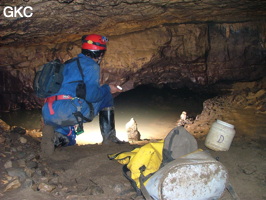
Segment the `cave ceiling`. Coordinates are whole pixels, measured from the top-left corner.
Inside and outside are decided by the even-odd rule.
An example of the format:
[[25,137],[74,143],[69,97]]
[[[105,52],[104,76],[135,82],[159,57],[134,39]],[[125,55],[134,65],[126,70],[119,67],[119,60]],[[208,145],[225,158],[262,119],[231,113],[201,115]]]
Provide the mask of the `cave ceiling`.
[[[10,44],[14,45],[25,44],[34,44],[64,42],[80,38],[80,35],[94,32],[111,36],[120,35],[143,30],[165,24],[207,23],[208,22],[222,23],[226,22],[235,23],[250,21],[256,21],[265,19],[266,15],[266,1],[262,0],[1,0],[0,33],[1,38],[0,44],[5,45]],[[3,15],[5,6],[9,6],[18,8],[22,7],[21,13],[26,6],[30,6],[32,9],[25,10],[27,15],[33,13],[31,17],[7,17]]]
[[174,88],[180,88],[187,87],[196,91],[219,82],[256,81],[266,76],[266,0],[0,0],[0,102],[0,110],[15,110],[22,107],[28,109],[42,106],[42,101],[33,95],[32,83],[38,67],[56,58],[65,61],[80,53],[81,35],[96,33],[109,37],[108,49],[101,64],[101,83],[115,83],[123,86],[125,91],[132,89],[139,85],[152,84],[159,86],[168,85]]

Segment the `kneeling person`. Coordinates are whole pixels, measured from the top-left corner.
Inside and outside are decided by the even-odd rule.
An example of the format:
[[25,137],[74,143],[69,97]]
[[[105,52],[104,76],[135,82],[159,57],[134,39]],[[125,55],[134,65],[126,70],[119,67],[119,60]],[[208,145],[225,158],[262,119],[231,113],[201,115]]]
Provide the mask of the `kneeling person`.
[[[64,79],[60,90],[54,95],[47,98],[42,109],[42,113],[45,125],[53,128],[54,130],[52,135],[47,132],[51,132],[51,128],[44,128],[42,146],[46,145],[59,146],[67,146],[76,144],[75,139],[76,131],[82,132],[83,128],[83,122],[88,122],[93,120],[95,116],[99,114],[100,127],[103,138],[103,143],[105,144],[113,142],[116,143],[122,143],[116,136],[114,117],[114,110],[113,93],[122,92],[115,85],[109,84],[100,85],[100,67],[99,65],[107,48],[106,47],[107,38],[103,36],[95,34],[92,34],[82,37],[82,52],[72,59],[66,62],[63,73]],[[78,130],[73,129],[76,124],[78,126]]]

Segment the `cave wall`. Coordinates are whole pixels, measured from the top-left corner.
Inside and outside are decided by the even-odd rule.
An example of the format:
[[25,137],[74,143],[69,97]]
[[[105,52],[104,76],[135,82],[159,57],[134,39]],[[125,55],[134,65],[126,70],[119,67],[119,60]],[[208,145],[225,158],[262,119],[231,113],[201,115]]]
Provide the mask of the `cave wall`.
[[[266,30],[266,26],[264,21],[255,21],[257,22],[234,23],[215,23],[211,22],[205,23],[171,24],[165,24],[144,30],[109,37],[108,49],[101,65],[102,71],[102,81],[107,83],[114,82],[121,85],[131,82],[132,84],[126,89],[131,89],[138,85],[151,83],[158,85],[167,84],[174,88],[188,87],[194,89],[207,86],[222,81],[250,81],[257,80],[265,76],[266,72],[265,68],[266,64],[266,44],[265,40]],[[80,52],[80,46],[81,42],[78,40],[71,40],[67,42],[58,43],[34,43],[3,45],[0,49],[0,54],[1,58],[0,71],[1,80],[0,87],[1,111],[8,111],[23,108],[28,109],[37,108],[42,105],[43,100],[37,98],[33,95],[32,82],[36,71],[39,66],[53,59],[58,58],[64,61],[73,57]]]

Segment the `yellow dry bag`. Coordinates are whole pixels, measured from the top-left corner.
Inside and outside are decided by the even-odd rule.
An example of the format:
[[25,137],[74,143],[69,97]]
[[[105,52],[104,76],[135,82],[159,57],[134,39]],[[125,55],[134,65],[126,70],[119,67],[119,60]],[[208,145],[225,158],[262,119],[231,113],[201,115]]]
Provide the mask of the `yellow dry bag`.
[[[154,173],[159,169],[162,162],[162,151],[164,143],[164,139],[160,141],[146,144],[140,148],[136,148],[130,152],[123,152],[115,154],[109,154],[108,157],[111,160],[115,160],[124,165],[124,172],[126,173],[127,169],[132,173],[131,174],[131,178],[135,183],[138,188],[140,188],[140,183],[139,179],[142,171],[146,180]],[[126,170],[125,167],[127,168]]]

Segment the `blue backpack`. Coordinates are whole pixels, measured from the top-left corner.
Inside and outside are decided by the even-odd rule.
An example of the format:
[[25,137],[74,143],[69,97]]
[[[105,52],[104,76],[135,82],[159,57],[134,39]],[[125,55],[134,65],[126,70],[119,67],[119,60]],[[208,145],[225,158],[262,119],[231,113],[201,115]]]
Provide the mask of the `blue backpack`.
[[82,77],[82,81],[78,81],[81,82],[77,85],[76,92],[76,96],[80,98],[85,99],[86,95],[86,86],[84,82],[84,75],[78,58],[73,58],[63,63],[58,59],[49,62],[39,67],[38,71],[36,73],[33,84],[33,88],[35,93],[37,97],[42,98],[46,98],[52,96],[57,93],[60,89],[64,78],[63,75],[65,64],[75,61],[77,61],[78,65],[78,68]]
[[33,86],[34,91],[37,97],[42,98],[46,98],[56,93],[60,90],[63,80],[63,74],[64,66],[65,66],[59,59],[55,59],[57,60],[51,61],[39,67],[34,79]]
[[60,89],[64,79],[63,74],[65,64],[75,61],[77,61],[79,71],[82,77],[82,81],[78,81],[81,82],[77,85],[76,92],[76,97],[80,98],[85,100],[89,106],[90,108],[90,117],[88,118],[84,117],[82,113],[78,111],[72,114],[75,116],[75,117],[79,126],[78,127],[77,134],[79,134],[83,132],[83,120],[87,121],[88,122],[92,121],[94,114],[94,109],[92,105],[92,103],[86,101],[85,97],[86,97],[86,86],[84,82],[84,75],[78,58],[73,58],[63,63],[58,59],[49,62],[39,67],[34,79],[33,86],[34,91],[37,97],[42,98],[46,98],[52,96],[57,93]]

